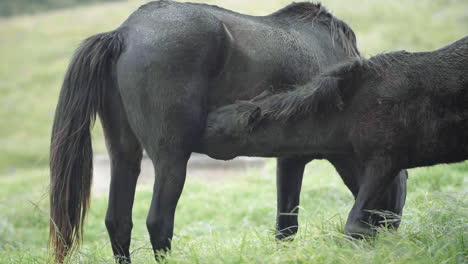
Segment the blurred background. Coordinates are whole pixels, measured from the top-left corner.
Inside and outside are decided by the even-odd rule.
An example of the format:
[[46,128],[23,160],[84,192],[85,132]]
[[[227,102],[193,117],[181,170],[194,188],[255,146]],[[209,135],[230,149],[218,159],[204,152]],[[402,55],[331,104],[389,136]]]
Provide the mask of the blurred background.
[[[393,263],[462,263],[468,261],[467,236],[468,214],[467,187],[468,163],[423,168],[410,171],[408,201],[399,233],[385,232],[371,245],[342,238],[341,232],[348,212],[352,205],[352,198],[332,167],[326,161],[316,161],[308,165],[301,198],[301,231],[290,247],[278,248],[272,237],[276,212],[275,169],[274,160],[247,159],[228,164],[222,162],[205,164],[206,160],[193,160],[188,180],[177,211],[174,252],[168,259],[171,263],[352,263],[358,262]],[[70,58],[80,41],[91,35],[116,28],[139,6],[147,1],[83,0],[0,0],[0,263],[43,263],[47,261],[48,206],[48,152],[53,115],[63,77]],[[468,31],[468,0],[360,0],[327,0],[322,2],[334,15],[348,23],[357,35],[358,46],[365,57],[392,50],[427,51],[439,48],[467,35]],[[114,263],[104,224],[104,217],[107,203],[108,167],[100,124],[94,128],[93,145],[97,159],[94,191],[91,209],[85,228],[84,248],[72,259],[72,263]],[[146,213],[149,207],[153,179],[150,164],[146,161],[146,171],[137,192],[134,211],[134,227],[132,247],[136,264],[153,261],[145,224]],[[267,15],[290,3],[284,0],[197,0],[252,15]]]

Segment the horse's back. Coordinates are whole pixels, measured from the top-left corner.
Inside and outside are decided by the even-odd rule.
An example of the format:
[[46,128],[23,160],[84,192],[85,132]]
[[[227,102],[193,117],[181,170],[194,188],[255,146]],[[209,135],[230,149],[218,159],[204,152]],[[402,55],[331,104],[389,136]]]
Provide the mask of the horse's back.
[[[278,90],[289,89],[295,85],[305,83],[322,68],[343,60],[348,57],[344,50],[335,42],[329,28],[321,24],[314,24],[287,13],[278,12],[268,16],[260,17],[244,15],[217,7],[203,4],[183,3],[168,1],[159,1],[146,4],[130,16],[122,26],[128,33],[127,53],[122,55],[130,60],[138,60],[137,65],[132,65],[132,69],[140,68],[140,74],[148,70],[148,65],[159,64],[165,69],[172,68],[193,76],[200,76],[201,70],[210,80],[207,86],[208,102],[209,108],[215,108],[239,99],[251,98],[270,88]],[[174,73],[172,78],[176,79],[178,75]]]
[[267,89],[277,92],[291,89],[298,85],[306,83],[324,68],[344,60],[350,56],[334,38],[334,34],[330,28],[335,18],[327,17],[329,24],[316,22],[314,17],[326,13],[319,4],[308,3],[301,3],[291,5],[270,15],[264,16],[252,16],[240,14],[214,6],[195,4],[191,4],[209,12],[221,21],[226,38],[223,55],[224,59],[222,70],[214,81],[209,94],[209,104],[212,109],[228,104],[240,99],[244,100],[249,99],[261,93]]

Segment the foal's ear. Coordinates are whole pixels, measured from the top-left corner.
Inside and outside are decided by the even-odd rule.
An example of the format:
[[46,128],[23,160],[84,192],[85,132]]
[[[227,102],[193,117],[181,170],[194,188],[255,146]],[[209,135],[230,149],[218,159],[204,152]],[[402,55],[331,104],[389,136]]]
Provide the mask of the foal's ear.
[[248,126],[253,129],[254,128],[257,126],[261,119],[261,111],[260,107],[256,106],[250,113],[247,122],[247,126]]
[[257,105],[249,103],[245,103],[240,105],[237,109],[239,112],[241,124],[242,126],[247,127],[252,129],[255,128],[260,121],[261,119],[261,109]]

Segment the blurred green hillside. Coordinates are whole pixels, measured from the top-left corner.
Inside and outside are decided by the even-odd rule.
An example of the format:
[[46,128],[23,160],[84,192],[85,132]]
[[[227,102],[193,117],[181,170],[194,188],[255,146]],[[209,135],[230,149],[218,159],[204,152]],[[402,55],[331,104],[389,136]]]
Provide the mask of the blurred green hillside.
[[[401,229],[397,232],[383,232],[376,241],[352,241],[343,237],[342,232],[347,213],[352,205],[352,197],[328,162],[315,162],[308,167],[301,197],[301,228],[297,239],[288,246],[278,245],[271,237],[275,214],[275,190],[274,165],[271,161],[264,170],[252,170],[244,178],[226,179],[216,183],[189,178],[176,213],[174,254],[168,258],[170,263],[372,263],[382,264],[421,263],[468,263],[467,231],[468,201],[467,196],[468,162],[410,170],[408,198]],[[0,18],[0,263],[45,263],[47,259],[48,208],[47,189],[49,177],[47,164],[50,134],[55,106],[63,77],[70,58],[81,40],[91,35],[117,28],[143,1],[136,0],[51,11],[35,15]],[[356,33],[360,50],[367,56],[391,50],[425,51],[435,49],[468,35],[468,0],[365,0],[359,1],[327,0],[322,3],[338,17],[347,22]],[[104,224],[104,217],[107,201],[104,195],[94,197],[86,225],[84,247],[70,263],[114,263]],[[152,187],[140,186],[136,195],[134,214],[134,229],[132,247],[135,263],[154,263],[144,222],[151,198]],[[266,15],[286,5],[291,1],[279,0],[207,0],[199,1],[254,15]],[[100,125],[96,125],[93,138],[95,152],[105,152]],[[5,0],[0,0],[0,9],[4,7]]]
[[[143,1],[131,1],[103,4],[50,12],[32,16],[23,16],[4,19],[0,19],[0,81],[0,175],[18,168],[30,168],[47,165],[49,139],[54,110],[63,76],[73,51],[83,39],[93,34],[113,29],[120,25]],[[322,1],[336,16],[343,19],[353,28],[357,35],[358,45],[365,56],[387,51],[401,49],[412,51],[420,51],[436,49],[468,34],[468,1],[454,0],[428,0],[408,1],[362,0],[357,5],[354,1],[336,0]],[[238,0],[211,1],[206,2],[253,15],[266,15],[284,6],[291,1],[279,0],[274,1],[260,0],[256,1]],[[95,139],[97,152],[105,151],[98,131]]]
[[117,0],[2,0],[0,3],[0,16],[9,16],[27,14],[34,14],[48,10],[69,7],[80,5],[84,5],[96,2],[102,2],[119,1]]

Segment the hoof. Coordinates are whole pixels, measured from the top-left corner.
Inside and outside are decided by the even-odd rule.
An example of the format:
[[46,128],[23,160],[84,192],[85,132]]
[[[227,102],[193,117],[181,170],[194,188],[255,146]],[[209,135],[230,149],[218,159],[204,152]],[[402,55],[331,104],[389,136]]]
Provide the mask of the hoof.
[[294,240],[294,238],[298,230],[298,227],[296,226],[291,226],[291,227],[279,230],[278,229],[275,235],[275,238],[280,241],[290,241]]
[[371,238],[375,237],[376,231],[372,226],[361,222],[357,223],[347,224],[345,227],[345,234],[355,239],[360,239]]
[[295,234],[289,234],[289,235],[281,233],[279,233],[275,235],[276,240],[280,241],[281,242],[286,242],[293,241],[295,236]]

